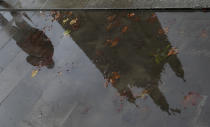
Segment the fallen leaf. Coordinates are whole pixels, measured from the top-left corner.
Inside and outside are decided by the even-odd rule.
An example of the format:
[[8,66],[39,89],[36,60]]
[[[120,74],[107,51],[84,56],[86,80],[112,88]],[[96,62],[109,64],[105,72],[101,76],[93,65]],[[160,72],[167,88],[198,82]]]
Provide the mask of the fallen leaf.
[[162,35],[163,34],[167,34],[169,30],[169,29],[170,28],[166,27],[162,29],[159,29],[158,33]]
[[132,17],[135,16],[135,13],[130,13],[129,12],[128,17]]
[[122,30],[122,33],[124,33],[128,30],[128,26],[124,26]]
[[167,55],[167,56],[176,55],[178,53],[178,49],[177,49],[174,47],[172,47],[169,51]]
[[110,22],[113,21],[116,17],[115,13],[114,15],[106,17],[108,18],[106,19]]
[[109,23],[107,27],[106,28],[108,32],[111,28],[112,26],[112,23]]
[[76,19],[72,19],[70,22],[70,25],[76,24],[78,20],[78,18],[74,18]]
[[69,35],[71,31],[70,30],[66,30],[64,33],[64,37],[65,36]]
[[115,38],[111,43],[111,46],[109,47],[115,47],[118,43],[119,42],[119,38]]
[[32,76],[31,74],[32,78],[36,76],[38,74],[39,70],[37,68],[36,70],[32,70]]
[[71,10],[70,13],[69,11],[67,15],[69,16],[73,16],[71,15],[73,14]]
[[68,18],[67,18],[63,20],[63,24],[64,24],[70,19]]
[[202,100],[202,96],[199,96],[201,95],[195,92],[188,92],[188,93],[185,97],[184,95],[184,99],[183,103],[185,108],[190,105],[195,106],[198,102],[201,98]]

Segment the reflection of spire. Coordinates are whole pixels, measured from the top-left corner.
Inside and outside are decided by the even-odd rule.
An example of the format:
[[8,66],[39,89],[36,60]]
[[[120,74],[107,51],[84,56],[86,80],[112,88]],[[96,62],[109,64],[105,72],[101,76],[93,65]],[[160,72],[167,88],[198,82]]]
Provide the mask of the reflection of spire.
[[[161,26],[157,18],[154,13],[148,12],[141,12],[131,13],[127,15],[125,11],[121,12],[115,12],[107,11],[103,12],[73,12],[74,15],[69,17],[72,21],[76,16],[80,25],[79,30],[73,30],[71,33],[72,38],[95,64],[99,70],[103,73],[105,78],[111,83],[113,87],[117,89],[121,96],[125,96],[128,101],[135,104],[137,98],[133,94],[128,85],[134,86],[139,88],[143,88],[148,91],[147,93],[152,99],[154,103],[160,107],[160,109],[170,114],[170,112],[180,112],[176,109],[171,109],[168,104],[166,99],[158,87],[159,82],[161,77],[161,73],[164,68],[164,65],[168,63],[177,76],[184,80],[184,72],[181,64],[179,60],[175,54],[168,56],[167,55],[169,51],[172,47],[164,33],[158,31],[162,30]],[[67,12],[61,12],[58,21],[66,30],[72,29],[72,25],[63,24],[63,20],[67,18],[65,14]],[[113,72],[120,74],[120,78],[113,78]]]
[[27,24],[21,16],[20,14],[12,13],[12,15],[15,20],[17,27],[7,25],[8,23],[7,19],[5,19],[0,13],[0,25],[7,27],[8,31],[16,32],[15,33],[15,34],[13,37],[13,38],[18,46],[29,55],[27,58],[27,62],[34,66],[47,66],[48,68],[52,68],[54,65],[53,58],[52,60],[54,50],[53,46],[48,38],[44,33],[45,32],[41,31],[40,30],[30,26],[31,25]]

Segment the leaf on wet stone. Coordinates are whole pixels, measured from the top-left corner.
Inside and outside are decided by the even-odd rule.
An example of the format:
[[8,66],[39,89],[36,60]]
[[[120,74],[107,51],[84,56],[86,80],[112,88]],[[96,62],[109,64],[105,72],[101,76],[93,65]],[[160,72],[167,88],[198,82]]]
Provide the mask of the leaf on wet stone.
[[110,29],[111,29],[113,24],[111,23],[109,23],[106,28],[108,32]]
[[202,99],[202,97],[199,93],[193,92],[188,92],[188,93],[185,97],[184,95],[184,99],[183,103],[185,108],[190,105],[194,106],[199,103],[197,102]]
[[39,70],[37,69],[33,70],[32,71],[32,76],[31,74],[32,78],[34,77],[38,74]]
[[167,56],[176,55],[178,53],[178,49],[177,49],[174,47],[172,47],[169,51],[167,55]]
[[70,35],[71,30],[66,30],[63,35],[66,36]]
[[115,13],[114,15],[106,17],[108,18],[106,19],[110,22],[113,21],[116,17]]
[[128,13],[128,16],[129,18],[135,16],[135,13]]
[[161,29],[160,30],[159,28],[158,33],[162,35],[163,34],[167,34],[169,30],[169,28],[167,27]]
[[64,24],[69,21],[69,18],[67,18],[63,20],[63,24]]
[[121,32],[124,33],[128,30],[128,26],[124,26]]
[[115,38],[111,43],[111,46],[109,47],[115,47],[119,42],[119,38]]
[[76,19],[72,19],[70,22],[70,25],[76,24],[78,20],[78,18],[74,18]]

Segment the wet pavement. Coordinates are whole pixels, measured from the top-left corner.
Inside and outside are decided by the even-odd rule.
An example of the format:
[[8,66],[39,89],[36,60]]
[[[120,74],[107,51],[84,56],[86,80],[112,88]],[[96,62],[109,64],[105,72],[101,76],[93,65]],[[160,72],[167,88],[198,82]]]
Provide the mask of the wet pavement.
[[120,8],[127,9],[125,8],[134,9],[142,9],[161,8],[205,8],[210,7],[210,1],[208,0],[5,0],[17,8],[32,9],[38,9],[43,8],[41,9],[58,8],[116,8]]
[[108,10],[90,11],[35,11],[19,12],[15,11],[11,12],[0,12],[0,36],[1,40],[0,47],[0,127],[80,127],[84,126],[91,127],[131,127],[137,127],[141,126],[146,127],[178,127],[206,127],[210,126],[209,118],[210,114],[209,108],[210,106],[209,99],[210,49],[209,39],[210,35],[210,13],[198,12],[167,12],[116,10],[114,11]]

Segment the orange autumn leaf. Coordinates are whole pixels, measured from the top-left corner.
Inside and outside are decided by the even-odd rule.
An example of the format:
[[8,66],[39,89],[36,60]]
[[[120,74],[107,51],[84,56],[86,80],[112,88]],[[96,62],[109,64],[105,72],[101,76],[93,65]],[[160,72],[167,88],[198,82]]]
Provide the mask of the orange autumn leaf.
[[178,49],[177,49],[174,47],[172,47],[169,51],[167,55],[167,56],[176,55],[178,53]]
[[113,75],[112,78],[117,79],[121,78],[120,77],[120,74],[119,76],[118,72],[112,72]]
[[109,47],[115,47],[118,43],[119,42],[119,38],[115,38],[111,43],[111,46]]
[[132,17],[135,16],[135,13],[130,13],[129,12],[128,17]]
[[116,15],[111,15],[113,16],[108,16],[107,19],[109,22],[113,21],[115,19]]
[[128,26],[124,26],[122,30],[122,33],[124,33],[128,30]]
[[108,79],[108,83],[109,81],[112,85],[116,83],[116,80],[120,79],[120,76],[118,72],[112,72],[112,74],[110,78]]
[[162,35],[163,34],[167,34],[169,30],[169,29],[170,28],[166,27],[162,29],[159,29],[158,33]]
[[112,27],[112,23],[110,23],[110,25],[109,23],[107,27],[106,28],[108,32]]

